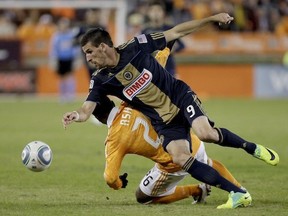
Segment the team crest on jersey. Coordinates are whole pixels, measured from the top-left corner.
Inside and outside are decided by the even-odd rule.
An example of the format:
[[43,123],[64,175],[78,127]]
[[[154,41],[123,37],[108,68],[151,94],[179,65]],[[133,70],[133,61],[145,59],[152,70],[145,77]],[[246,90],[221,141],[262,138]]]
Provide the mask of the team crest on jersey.
[[128,82],[129,81],[133,78],[133,74],[129,71],[125,71],[123,74],[124,80],[125,78]]
[[145,34],[140,34],[142,35],[139,35],[136,37],[138,41],[140,44],[143,43],[147,43],[147,39]]
[[124,96],[130,100],[131,100],[140,92],[151,82],[152,78],[152,73],[149,71],[145,69],[144,69],[142,73],[131,83],[123,89],[123,92]]
[[94,85],[94,80],[90,80],[89,90],[90,89],[92,89]]

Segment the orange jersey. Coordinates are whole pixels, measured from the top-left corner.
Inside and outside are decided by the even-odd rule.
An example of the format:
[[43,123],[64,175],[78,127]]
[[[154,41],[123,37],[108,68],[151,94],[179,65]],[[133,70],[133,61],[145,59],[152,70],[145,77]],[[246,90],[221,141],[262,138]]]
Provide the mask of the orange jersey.
[[[122,184],[121,180],[119,178],[119,172],[121,165],[121,163],[126,154],[134,154],[142,156],[152,160],[157,163],[160,169],[169,172],[173,172],[181,170],[181,167],[173,163],[171,157],[162,147],[159,139],[148,118],[138,111],[128,106],[122,105],[118,108],[114,108],[110,114],[108,120],[108,134],[106,140],[105,152],[106,156],[106,164],[104,178],[109,186],[115,189],[121,188]],[[193,155],[195,155],[200,145],[200,141],[196,136],[191,134]]]

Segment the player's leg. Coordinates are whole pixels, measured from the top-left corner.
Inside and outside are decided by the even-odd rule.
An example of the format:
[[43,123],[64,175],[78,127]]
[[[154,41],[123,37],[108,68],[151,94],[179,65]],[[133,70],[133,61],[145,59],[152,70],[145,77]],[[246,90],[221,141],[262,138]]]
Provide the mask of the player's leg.
[[[232,192],[230,191],[245,193],[242,189],[233,184],[223,177],[212,167],[206,164],[199,161],[191,156],[191,153],[189,148],[189,144],[187,140],[174,140],[169,142],[169,143],[166,147],[166,149],[171,156],[172,156],[173,162],[179,165],[194,178],[204,183],[208,184],[212,186],[216,186],[228,192]],[[164,144],[165,146],[165,139]]]
[[[219,173],[221,176],[225,178],[232,183],[243,190],[243,192],[247,190],[241,186],[232,175],[225,167],[224,165],[217,161],[213,161],[210,159],[208,159],[203,142],[201,142],[198,148],[196,153],[195,151],[195,158],[200,161],[214,167]],[[228,200],[225,204],[219,206],[218,208],[236,208],[239,206],[247,206],[251,204],[252,200],[251,196],[248,192],[244,193],[239,193],[230,192]],[[195,143],[194,141],[194,145],[197,145],[197,139]],[[199,200],[200,199],[196,200],[199,201]]]
[[168,126],[163,126],[162,130],[159,130],[160,137],[162,137],[162,145],[165,150],[169,153],[175,163],[182,167],[182,169],[189,173],[193,177],[198,180],[202,182],[212,186],[216,186],[228,192],[232,192],[230,191],[245,193],[245,191],[233,184],[223,177],[212,167],[202,162],[200,162],[196,159],[192,157],[191,152],[191,146],[189,142],[187,142],[191,140],[190,134],[190,130],[189,126],[185,125],[185,120],[183,124],[182,116],[178,114],[174,119]]
[[271,165],[277,165],[279,162],[279,157],[277,153],[273,150],[265,147],[261,145],[246,141],[237,135],[228,130],[224,128],[213,128],[210,124],[209,119],[205,116],[198,116],[192,123],[192,128],[195,133],[199,138],[201,140],[205,142],[213,142],[220,145],[225,147],[242,148],[248,153],[259,159],[260,159]]
[[144,204],[166,204],[178,201],[186,198],[193,197],[200,197],[203,201],[209,193],[209,188],[202,187],[203,184],[197,185],[198,184],[193,185],[177,186],[177,184],[188,174],[182,171],[174,173],[169,173],[159,170],[156,166],[151,169],[144,177],[141,181],[139,186],[136,192],[136,198],[139,203]]
[[193,145],[195,152],[192,152],[192,155],[199,161],[203,163],[205,163],[212,167],[219,172],[219,174],[225,178],[232,183],[241,188],[241,187],[240,183],[236,180],[226,167],[220,162],[219,161],[208,158],[208,155],[207,155],[204,143],[197,138],[194,137],[197,137],[193,135],[194,139],[193,140]]
[[187,198],[196,197],[202,197],[202,189],[198,186],[200,185],[187,185],[183,186],[176,186],[174,193],[173,193],[169,195],[162,195],[164,196],[159,195],[159,197],[151,196],[149,196],[143,193],[140,188],[137,189],[136,194],[136,198],[139,203],[144,204],[167,204],[182,200]]
[[180,166],[193,177],[198,180],[209,185],[217,187],[222,189],[230,193],[232,190],[236,193],[240,193],[243,195],[247,192],[233,184],[223,177],[212,167],[204,163],[200,162],[196,159],[192,157],[191,152],[191,145],[188,143],[191,141],[190,132],[190,126],[181,114],[178,114],[168,125],[162,125],[158,126],[157,131],[162,141],[162,145],[165,150],[170,154],[174,163]]
[[226,147],[241,148],[245,150],[248,153],[259,159],[260,159],[271,165],[277,165],[279,162],[279,157],[276,152],[261,145],[256,145],[255,143],[245,140],[227,129],[223,128],[214,128],[214,123],[209,120],[205,114],[201,105],[201,103],[193,91],[186,94],[183,106],[184,114],[186,118],[190,124],[193,130],[200,140],[207,142],[212,142]]
[[[182,167],[182,169],[189,173],[193,177],[198,180],[207,184],[213,186],[220,188],[230,193],[229,198],[227,202],[223,208],[235,208],[239,206],[247,206],[251,204],[252,199],[248,191],[238,187],[223,177],[212,167],[204,163],[200,162],[194,158],[190,155],[186,154],[189,148],[189,143],[185,140],[176,140],[170,142],[166,148],[168,152],[172,157],[174,162]],[[183,165],[183,163],[186,159],[186,161]]]

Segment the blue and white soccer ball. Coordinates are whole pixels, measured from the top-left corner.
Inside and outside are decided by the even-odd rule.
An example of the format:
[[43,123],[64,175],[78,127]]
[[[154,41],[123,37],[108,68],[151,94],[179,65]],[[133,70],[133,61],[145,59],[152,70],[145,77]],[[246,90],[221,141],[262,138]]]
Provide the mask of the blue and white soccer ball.
[[51,148],[45,143],[41,141],[32,141],[26,145],[22,152],[22,161],[25,167],[32,171],[37,172],[43,171],[47,169],[51,164],[53,156]]

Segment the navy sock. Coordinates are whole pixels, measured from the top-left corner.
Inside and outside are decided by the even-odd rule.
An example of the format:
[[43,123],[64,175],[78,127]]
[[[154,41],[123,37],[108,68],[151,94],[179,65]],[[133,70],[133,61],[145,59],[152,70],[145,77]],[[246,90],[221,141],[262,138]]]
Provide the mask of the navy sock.
[[233,191],[236,192],[246,193],[247,192],[243,190],[232,183],[230,182],[219,174],[214,168],[209,166],[209,165],[202,163],[191,157],[187,161],[182,168],[187,172],[194,178],[209,185],[217,187],[229,192]]
[[251,142],[249,142],[243,139],[237,135],[228,130],[224,128],[215,128],[217,131],[219,135],[219,141],[216,143],[222,146],[229,147],[237,148],[241,148],[243,149],[250,154],[252,154],[254,153],[256,148],[256,144]]

